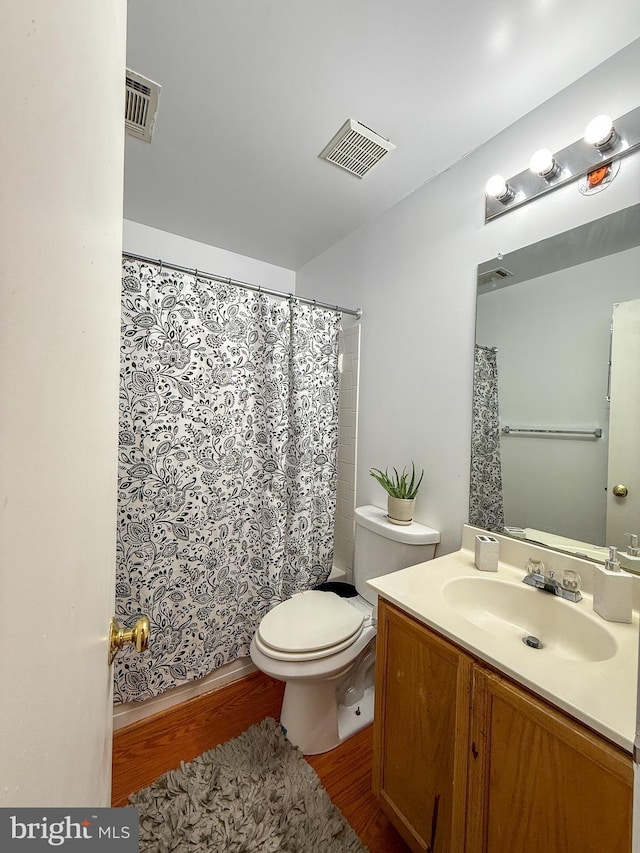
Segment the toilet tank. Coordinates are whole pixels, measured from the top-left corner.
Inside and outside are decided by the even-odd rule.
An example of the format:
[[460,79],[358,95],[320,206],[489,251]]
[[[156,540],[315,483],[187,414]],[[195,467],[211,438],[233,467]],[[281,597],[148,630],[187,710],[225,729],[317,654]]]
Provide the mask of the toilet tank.
[[377,593],[366,584],[367,580],[433,559],[436,545],[440,540],[440,532],[414,521],[407,525],[398,525],[389,521],[385,510],[374,506],[364,506],[355,508],[354,583],[359,594],[372,604],[377,602]]

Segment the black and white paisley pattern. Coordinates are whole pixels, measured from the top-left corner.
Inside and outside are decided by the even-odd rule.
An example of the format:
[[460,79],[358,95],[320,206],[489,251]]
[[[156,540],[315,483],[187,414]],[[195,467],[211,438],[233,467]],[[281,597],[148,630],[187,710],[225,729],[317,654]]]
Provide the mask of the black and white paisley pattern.
[[496,350],[476,345],[475,350],[472,424],[471,470],[469,520],[471,524],[490,530],[498,531],[504,529],[504,514],[500,446],[497,362]]
[[206,674],[223,664],[245,655],[260,618],[277,602],[326,580],[332,563],[337,476],[339,315],[334,312],[283,300],[137,261],[123,260],[116,614],[122,625],[131,626],[142,612],[150,615],[151,648],[141,656],[130,648],[117,656],[114,666],[116,702],[139,701]]

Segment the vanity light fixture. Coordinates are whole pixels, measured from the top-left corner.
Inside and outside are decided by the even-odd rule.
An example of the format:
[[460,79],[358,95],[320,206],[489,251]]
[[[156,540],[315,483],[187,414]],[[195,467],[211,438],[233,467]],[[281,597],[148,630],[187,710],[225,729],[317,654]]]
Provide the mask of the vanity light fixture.
[[592,177],[604,175],[608,180],[599,179],[598,188],[604,188],[615,177],[621,158],[640,149],[640,106],[614,120],[604,114],[596,116],[586,127],[584,136],[555,154],[548,149],[541,149],[532,155],[528,169],[508,179],[495,175],[488,181],[485,190],[485,222],[572,181],[590,176],[588,185],[591,192],[594,187]]
[[529,166],[530,171],[539,176],[549,180],[555,178],[561,171],[560,167],[549,149],[540,149],[533,154],[530,161]]
[[617,140],[617,134],[612,120],[609,115],[602,114],[591,120],[587,126],[584,133],[584,139],[588,144],[592,145],[600,151],[605,150],[614,146]]
[[510,201],[514,196],[513,190],[501,175],[496,174],[488,180],[485,189],[487,195],[490,196],[503,203]]

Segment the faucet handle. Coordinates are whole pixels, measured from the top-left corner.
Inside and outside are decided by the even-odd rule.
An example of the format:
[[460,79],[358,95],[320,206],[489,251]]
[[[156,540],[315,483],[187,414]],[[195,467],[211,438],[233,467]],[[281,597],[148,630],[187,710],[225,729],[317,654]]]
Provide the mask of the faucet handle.
[[533,574],[537,574],[543,577],[547,576],[546,575],[546,571],[544,563],[541,560],[531,557],[526,560],[525,569],[526,573],[530,575]]
[[571,569],[566,569],[562,572],[561,579],[561,584],[564,589],[573,592],[579,592],[582,586],[582,579],[579,573]]

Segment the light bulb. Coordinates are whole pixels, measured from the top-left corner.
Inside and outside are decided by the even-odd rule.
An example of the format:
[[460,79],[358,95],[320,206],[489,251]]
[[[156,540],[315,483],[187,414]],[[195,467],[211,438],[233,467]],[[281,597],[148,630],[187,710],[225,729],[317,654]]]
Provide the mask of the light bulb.
[[529,167],[532,172],[542,177],[550,177],[559,169],[550,149],[540,149],[533,154],[530,160]]
[[508,197],[510,193],[510,189],[504,178],[500,175],[494,175],[487,181],[485,189],[487,195],[494,197],[499,200],[502,200]]
[[604,114],[596,117],[590,121],[585,130],[584,137],[585,141],[598,149],[607,147],[612,144],[615,138],[615,130],[611,117]]

